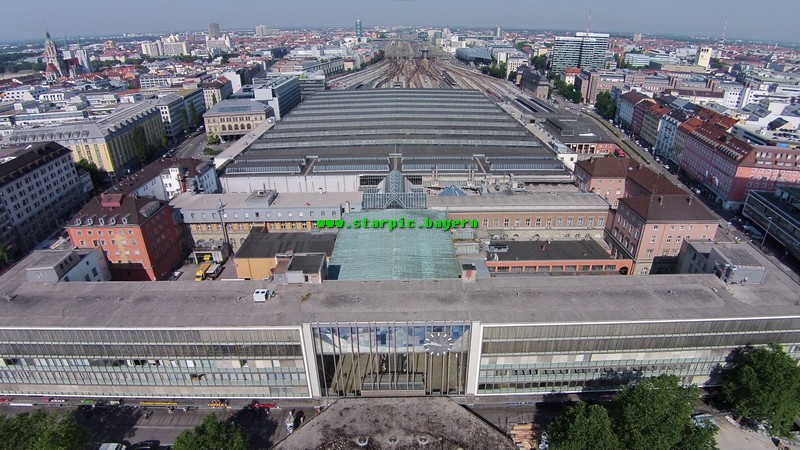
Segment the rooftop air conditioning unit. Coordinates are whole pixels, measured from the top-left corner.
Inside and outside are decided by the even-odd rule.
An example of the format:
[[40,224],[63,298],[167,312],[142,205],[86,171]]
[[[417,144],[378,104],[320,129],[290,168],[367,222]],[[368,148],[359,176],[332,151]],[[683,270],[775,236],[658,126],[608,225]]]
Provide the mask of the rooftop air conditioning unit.
[[271,297],[272,292],[266,289],[256,289],[253,294],[253,298],[254,302],[258,303],[262,303],[267,301],[267,299]]

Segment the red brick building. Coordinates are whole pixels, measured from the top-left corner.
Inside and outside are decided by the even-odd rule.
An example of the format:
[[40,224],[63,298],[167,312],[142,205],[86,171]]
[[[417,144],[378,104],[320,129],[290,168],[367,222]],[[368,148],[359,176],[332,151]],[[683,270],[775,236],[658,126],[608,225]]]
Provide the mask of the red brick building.
[[80,212],[71,219],[66,228],[73,245],[78,248],[93,248],[100,245],[109,261],[113,280],[128,281],[159,280],[168,278],[173,270],[179,266],[184,256],[181,247],[171,209],[166,202],[149,197],[131,197],[119,194],[102,194],[89,202]]
[[646,111],[653,106],[658,104],[653,100],[648,98],[636,103],[633,109],[633,113],[631,125],[631,130],[636,137],[640,136],[644,120],[645,112]]
[[800,181],[800,149],[768,146],[755,146],[732,135],[717,126],[703,122],[692,129],[684,128],[678,131],[685,134],[680,168],[705,187],[706,192],[727,209],[735,209],[743,206],[748,190],[774,191],[780,186],[797,186]]

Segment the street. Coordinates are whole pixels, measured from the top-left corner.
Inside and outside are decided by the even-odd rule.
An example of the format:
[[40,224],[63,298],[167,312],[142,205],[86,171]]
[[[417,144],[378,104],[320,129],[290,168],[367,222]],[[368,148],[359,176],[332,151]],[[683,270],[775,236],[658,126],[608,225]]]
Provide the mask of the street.
[[234,408],[210,408],[203,405],[190,407],[186,412],[180,406],[170,410],[166,407],[143,407],[131,402],[131,406],[126,405],[116,406],[104,405],[93,407],[86,405],[75,406],[55,405],[40,405],[33,407],[0,407],[0,415],[13,415],[41,410],[50,414],[63,415],[75,410],[78,422],[89,430],[93,442],[97,445],[107,442],[113,442],[131,445],[144,441],[159,441],[162,449],[172,445],[178,435],[187,430],[197,427],[207,415],[212,414],[223,422],[237,425],[244,435],[250,449],[268,449],[288,435],[286,422],[291,410],[294,410],[293,428],[298,428],[309,418],[316,414],[315,410],[309,406],[292,408],[252,409],[246,406]]
[[194,135],[191,135],[178,146],[174,153],[174,156],[180,158],[192,158],[201,156],[206,144],[206,133],[194,131]]

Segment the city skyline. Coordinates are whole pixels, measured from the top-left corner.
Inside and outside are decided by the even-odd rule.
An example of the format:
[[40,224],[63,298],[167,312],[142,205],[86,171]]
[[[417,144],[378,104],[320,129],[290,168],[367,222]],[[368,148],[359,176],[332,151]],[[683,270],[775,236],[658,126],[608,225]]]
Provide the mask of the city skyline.
[[[170,32],[205,29],[208,22],[218,22],[223,30],[252,28],[262,23],[274,28],[323,27],[352,27],[356,19],[361,19],[366,29],[401,25],[425,27],[477,27],[513,29],[584,31],[592,8],[590,30],[599,32],[626,33],[640,32],[652,35],[678,35],[720,38],[727,22],[726,35],[727,39],[746,39],[782,42],[800,42],[800,35],[792,34],[792,18],[800,14],[800,4],[792,0],[776,0],[771,11],[783,11],[782,15],[771,15],[769,27],[752,20],[760,11],[757,5],[741,0],[732,0],[725,3],[699,3],[688,0],[674,0],[668,9],[622,0],[608,0],[601,5],[588,0],[576,0],[570,8],[544,7],[526,2],[513,2],[497,13],[487,13],[484,3],[477,0],[386,0],[379,5],[361,0],[345,0],[333,4],[319,0],[306,1],[303,8],[271,10],[270,6],[253,0],[241,0],[235,9],[220,10],[209,0],[192,1],[192,10],[186,8],[188,2],[175,2],[158,5],[160,13],[154,17],[146,6],[126,11],[120,19],[108,20],[108,4],[99,0],[87,0],[79,10],[70,3],[51,0],[10,0],[5,9],[15,12],[0,17],[0,42],[38,39],[47,28],[53,36],[86,36],[131,33]],[[617,12],[621,10],[627,11],[623,18]]]

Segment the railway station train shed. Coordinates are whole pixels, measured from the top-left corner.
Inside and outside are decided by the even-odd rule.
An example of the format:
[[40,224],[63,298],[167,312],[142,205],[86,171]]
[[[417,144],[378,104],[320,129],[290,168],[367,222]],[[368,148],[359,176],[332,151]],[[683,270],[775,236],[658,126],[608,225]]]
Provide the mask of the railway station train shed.
[[543,144],[524,127],[478,91],[427,89],[378,89],[321,92],[310,97],[253,143],[238,157],[225,167],[222,183],[226,192],[249,192],[255,189],[273,189],[279,192],[351,192],[378,185],[391,170],[399,170],[413,185],[423,187],[478,187],[482,184],[506,183],[512,178],[520,182],[570,183],[570,173]]

